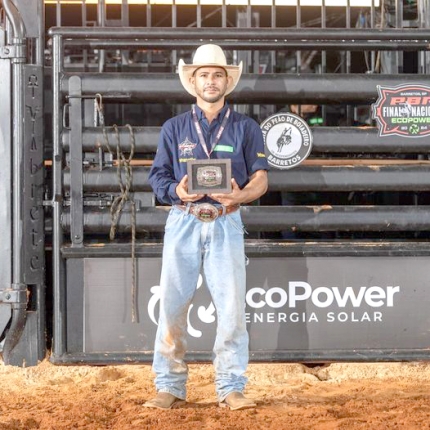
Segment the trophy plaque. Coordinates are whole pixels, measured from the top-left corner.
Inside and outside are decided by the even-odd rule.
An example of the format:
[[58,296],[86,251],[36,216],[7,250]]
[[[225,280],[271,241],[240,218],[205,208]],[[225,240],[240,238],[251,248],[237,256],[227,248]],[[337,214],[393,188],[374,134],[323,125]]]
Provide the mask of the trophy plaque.
[[203,160],[191,160],[187,162],[188,186],[188,194],[204,194],[227,193],[231,193],[231,159],[207,159]]

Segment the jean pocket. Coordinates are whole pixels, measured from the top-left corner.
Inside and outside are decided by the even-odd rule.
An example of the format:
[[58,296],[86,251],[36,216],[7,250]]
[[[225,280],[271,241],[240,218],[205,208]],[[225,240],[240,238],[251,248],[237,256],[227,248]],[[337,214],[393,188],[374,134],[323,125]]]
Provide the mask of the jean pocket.
[[239,211],[238,213],[234,213],[227,217],[228,222],[239,232],[242,234],[248,234],[248,233],[245,228],[245,227],[242,222],[241,217]]
[[175,226],[178,221],[184,216],[184,212],[177,208],[173,207],[169,210],[169,214],[166,221],[165,228],[164,230],[166,231],[170,229]]

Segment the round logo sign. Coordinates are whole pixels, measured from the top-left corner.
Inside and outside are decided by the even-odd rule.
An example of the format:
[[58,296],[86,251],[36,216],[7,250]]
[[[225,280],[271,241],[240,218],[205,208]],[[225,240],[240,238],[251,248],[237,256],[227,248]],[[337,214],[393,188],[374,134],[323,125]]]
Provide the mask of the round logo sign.
[[310,154],[312,147],[313,138],[312,133],[307,123],[300,117],[294,114],[288,113],[278,113],[266,119],[260,126],[263,134],[268,162],[270,166],[279,169],[290,169],[302,163]]

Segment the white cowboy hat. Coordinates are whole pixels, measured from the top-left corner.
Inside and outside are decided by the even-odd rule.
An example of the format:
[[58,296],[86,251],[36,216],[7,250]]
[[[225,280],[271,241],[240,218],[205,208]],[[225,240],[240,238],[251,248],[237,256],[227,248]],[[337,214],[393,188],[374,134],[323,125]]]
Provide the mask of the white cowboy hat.
[[192,85],[190,80],[198,68],[205,67],[223,67],[232,78],[229,82],[225,95],[227,95],[233,91],[237,84],[242,73],[242,61],[238,66],[234,65],[227,65],[226,57],[221,47],[213,44],[206,44],[199,47],[196,51],[193,58],[193,64],[185,64],[183,60],[179,60],[178,67],[178,73],[182,84],[188,93],[189,93],[195,97],[197,96]]

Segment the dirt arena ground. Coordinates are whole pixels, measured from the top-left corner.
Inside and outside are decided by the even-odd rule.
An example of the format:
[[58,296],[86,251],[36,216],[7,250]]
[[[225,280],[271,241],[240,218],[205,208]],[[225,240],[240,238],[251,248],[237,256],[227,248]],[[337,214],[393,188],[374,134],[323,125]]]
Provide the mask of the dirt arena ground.
[[430,429],[430,363],[371,363],[359,364],[339,363],[314,367],[309,367],[298,364],[251,364],[248,371],[249,383],[246,394],[258,401],[258,409],[231,411],[218,407],[214,393],[212,365],[206,364],[194,364],[190,366],[188,403],[184,408],[166,411],[149,410],[142,407],[143,402],[155,395],[150,365],[126,365],[99,367],[81,366],[57,366],[45,361],[36,367],[20,368],[0,365],[0,429],[16,430],[45,429],[82,429],[205,430],[307,429],[312,430],[349,429]]

